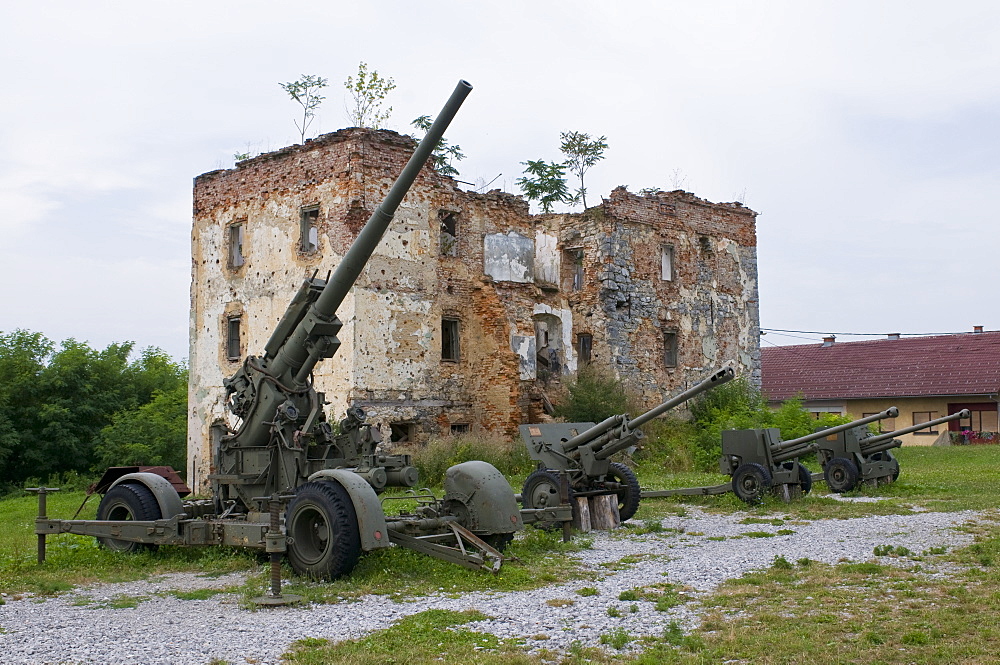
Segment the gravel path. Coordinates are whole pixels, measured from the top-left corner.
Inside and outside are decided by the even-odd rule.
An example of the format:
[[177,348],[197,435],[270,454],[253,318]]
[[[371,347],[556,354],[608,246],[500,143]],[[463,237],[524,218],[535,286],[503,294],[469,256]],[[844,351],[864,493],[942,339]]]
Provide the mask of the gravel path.
[[[400,602],[380,596],[367,596],[359,602],[250,611],[240,609],[233,594],[220,594],[206,600],[180,600],[160,592],[240,585],[242,574],[211,578],[174,574],[144,582],[98,586],[51,599],[8,599],[0,608],[0,661],[8,665],[55,663],[185,664],[204,665],[214,658],[237,664],[276,665],[291,642],[307,637],[337,640],[357,637],[411,614],[434,608],[461,610],[475,608],[495,619],[468,624],[469,628],[508,638],[522,638],[529,647],[563,650],[574,641],[597,646],[601,635],[620,627],[635,635],[660,634],[670,621],[692,626],[698,618],[684,605],[663,613],[656,611],[652,602],[637,601],[638,613],[628,612],[632,603],[617,600],[621,591],[667,582],[688,587],[693,595],[711,591],[725,580],[770,565],[778,554],[791,561],[806,557],[825,562],[871,559],[876,545],[902,545],[917,553],[939,546],[956,547],[969,543],[972,537],[953,528],[977,516],[978,512],[934,513],[819,521],[793,525],[739,524],[746,515],[710,515],[690,507],[686,516],[663,518],[664,532],[639,536],[594,534],[592,549],[577,554],[583,564],[603,572],[601,581],[572,582],[524,592],[477,592],[450,599],[446,594]],[[105,604],[118,595],[150,597],[136,608],[110,609]],[[599,565],[639,556],[642,561],[613,572]],[[736,537],[751,531],[777,532],[789,528],[796,533],[762,538]],[[585,597],[576,593],[582,586],[594,586],[599,594]],[[552,608],[546,600],[573,599],[574,604]],[[610,605],[622,609],[621,618],[607,615]]]

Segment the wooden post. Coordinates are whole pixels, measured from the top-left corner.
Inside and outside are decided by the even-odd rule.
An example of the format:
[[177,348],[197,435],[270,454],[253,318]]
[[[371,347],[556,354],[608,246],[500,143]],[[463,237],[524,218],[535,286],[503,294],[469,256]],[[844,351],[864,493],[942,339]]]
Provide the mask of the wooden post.
[[573,527],[579,531],[585,533],[590,532],[592,528],[591,514],[588,499],[587,497],[573,497],[576,504],[573,517]]
[[617,496],[613,494],[609,495],[602,495],[590,497],[590,515],[591,525],[594,530],[612,530],[618,527],[621,521],[618,506]]

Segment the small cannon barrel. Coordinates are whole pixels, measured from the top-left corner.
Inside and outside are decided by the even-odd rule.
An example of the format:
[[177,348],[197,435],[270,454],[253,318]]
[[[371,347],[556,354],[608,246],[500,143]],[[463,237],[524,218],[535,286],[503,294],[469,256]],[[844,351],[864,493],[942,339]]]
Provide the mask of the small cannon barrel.
[[964,409],[956,413],[940,418],[915,425],[905,428],[886,433],[869,436],[860,441],[861,446],[865,449],[875,444],[893,439],[897,436],[917,431],[929,427],[958,419],[967,418],[971,415],[969,409]]
[[867,446],[862,446],[861,451],[865,456],[869,456],[881,452],[893,449],[902,445],[902,441],[898,439],[890,439],[890,440],[877,443]]
[[732,367],[727,367],[715,372],[708,378],[691,388],[668,400],[647,412],[642,414],[629,422],[629,427],[633,429],[638,428],[647,422],[658,417],[667,411],[689,400],[699,394],[729,381],[735,377],[735,373]]
[[815,451],[821,444],[817,441],[812,441],[797,446],[776,451],[772,447],[772,459],[774,463],[779,464],[786,461]]
[[887,418],[899,416],[897,407],[890,407],[889,409],[874,415],[844,424],[824,429],[802,437],[781,442],[771,447],[772,453],[778,453],[793,448],[799,444],[811,442],[855,427]]
[[592,442],[595,438],[608,431],[614,428],[620,427],[626,421],[626,416],[620,414],[612,416],[564,442],[563,447],[564,452],[569,452],[584,444]]

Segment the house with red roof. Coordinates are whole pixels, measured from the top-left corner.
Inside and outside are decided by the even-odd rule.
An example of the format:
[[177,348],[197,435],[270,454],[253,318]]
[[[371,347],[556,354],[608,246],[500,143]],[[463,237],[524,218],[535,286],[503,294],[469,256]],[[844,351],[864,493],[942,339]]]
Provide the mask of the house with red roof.
[[894,333],[885,339],[838,343],[833,336],[826,337],[821,345],[761,347],[762,391],[773,404],[794,397],[802,398],[807,409],[817,414],[829,412],[860,418],[897,406],[899,417],[882,421],[882,431],[900,429],[969,408],[971,417],[901,436],[904,444],[926,445],[949,440],[948,431],[998,432],[998,400],[1000,396],[1000,331],[983,332],[979,325],[973,333],[907,338]]

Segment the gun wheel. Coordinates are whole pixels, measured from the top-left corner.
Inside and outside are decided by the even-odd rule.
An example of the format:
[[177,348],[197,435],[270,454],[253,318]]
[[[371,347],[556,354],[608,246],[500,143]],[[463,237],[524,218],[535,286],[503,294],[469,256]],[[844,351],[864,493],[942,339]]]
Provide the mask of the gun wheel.
[[836,493],[841,493],[851,491],[856,487],[859,477],[859,472],[857,467],[853,461],[845,458],[834,458],[827,463],[824,469],[824,476],[830,490]]
[[285,516],[286,531],[291,540],[288,546],[287,555],[292,568],[297,574],[318,579],[334,579],[351,573],[360,556],[361,548],[358,521],[352,501],[342,486],[334,482],[314,481],[305,484],[298,488],[294,499],[289,504]]
[[[533,472],[527,477],[522,489],[522,503],[525,508],[543,508],[560,506],[560,478],[558,473],[549,470],[541,469]],[[562,522],[556,521],[541,521],[534,524],[538,529],[553,530],[562,527]],[[569,495],[570,503],[573,504],[573,492],[570,487]]]
[[617,496],[620,519],[623,522],[634,516],[638,509],[640,501],[640,484],[635,474],[627,465],[613,461],[610,465],[610,470],[606,477],[610,481],[620,484],[622,488],[616,491]]
[[[134,482],[125,482],[111,488],[101,500],[97,513],[97,520],[106,521],[149,521],[161,518],[161,511],[152,491],[144,485]],[[99,536],[97,540],[100,546],[115,552],[134,553],[158,548],[155,544],[134,542]]]
[[812,475],[808,468],[801,463],[797,463],[799,481],[799,485],[803,496],[809,494],[812,488],[813,481],[812,480]]
[[759,503],[767,490],[771,487],[772,481],[771,475],[765,467],[757,463],[750,462],[740,465],[733,474],[732,481],[733,492],[738,498],[746,503],[753,504]]

